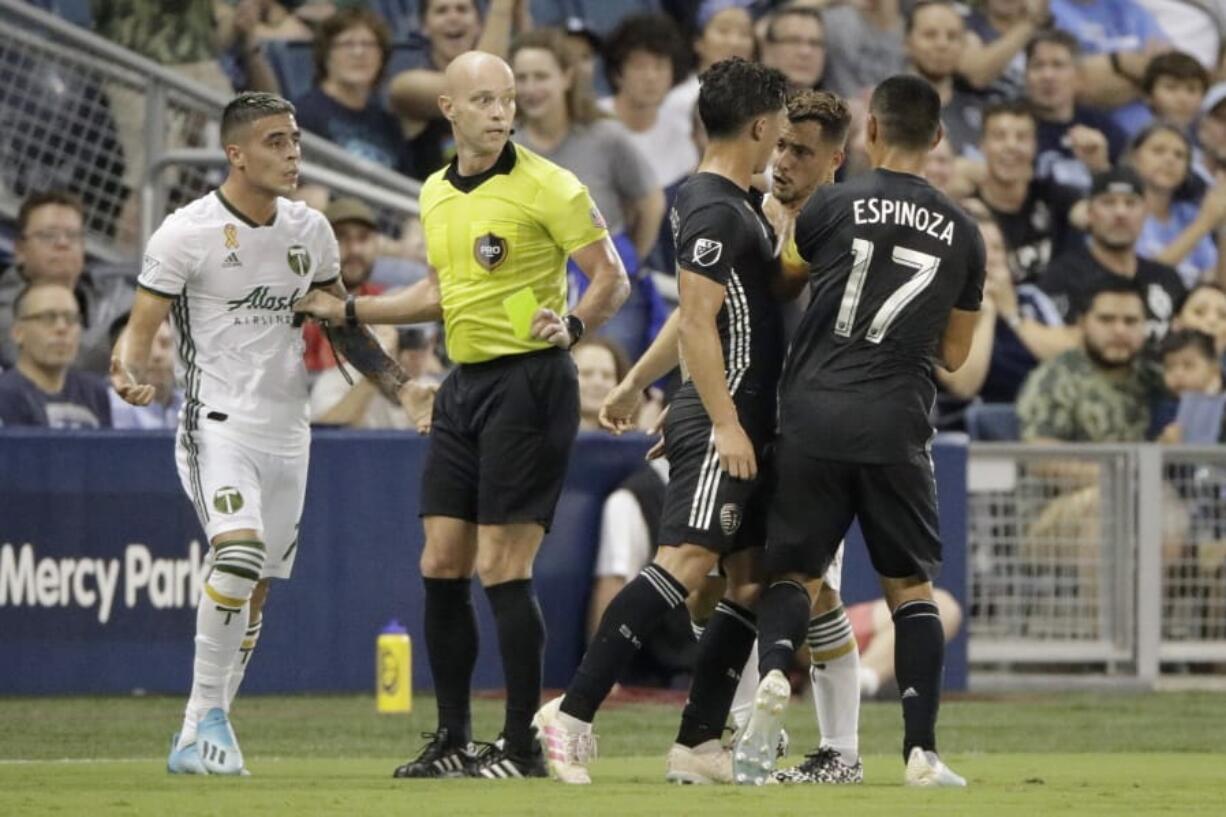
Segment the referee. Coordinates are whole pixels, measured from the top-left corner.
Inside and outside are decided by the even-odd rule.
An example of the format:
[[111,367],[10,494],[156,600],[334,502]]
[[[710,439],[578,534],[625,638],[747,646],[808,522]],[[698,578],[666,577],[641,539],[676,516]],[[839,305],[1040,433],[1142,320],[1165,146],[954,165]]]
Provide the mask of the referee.
[[[532,563],[555,510],[579,418],[576,370],[566,350],[613,315],[629,294],[628,278],[588,191],[572,174],[509,140],[516,109],[513,72],[500,58],[474,50],[458,57],[446,68],[446,93],[439,97],[440,110],[451,123],[456,145],[456,159],[426,180],[419,199],[430,269],[428,278],[399,293],[341,300],[318,291],[301,299],[295,308],[323,321],[401,324],[444,319],[449,358],[460,364],[441,385],[433,406],[431,439],[422,478],[421,510],[426,541],[420,565],[425,587],[425,636],[438,705],[438,726],[419,755],[395,770],[395,777],[473,776],[491,778],[546,777],[546,765],[530,725],[540,698],[545,629],[531,583]],[[474,571],[481,579],[496,620],[507,690],[504,738],[478,755],[471,742],[470,685],[478,648],[477,624],[469,592]],[[572,312],[564,314],[568,256],[588,275],[592,283]]]

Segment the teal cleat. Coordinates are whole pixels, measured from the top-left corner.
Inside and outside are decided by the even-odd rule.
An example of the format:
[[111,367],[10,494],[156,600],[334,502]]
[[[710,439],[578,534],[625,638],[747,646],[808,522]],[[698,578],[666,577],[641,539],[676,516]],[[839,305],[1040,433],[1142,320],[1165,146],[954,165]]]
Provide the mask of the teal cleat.
[[244,763],[237,739],[228,719],[226,712],[220,708],[214,708],[209,710],[201,720],[199,725],[197,739],[202,764],[207,773],[217,775],[243,775]]
[[179,774],[202,775],[209,774],[202,762],[198,744],[194,741],[181,749],[177,749],[179,735],[177,732],[172,738],[170,750],[167,762],[167,771],[171,774]]

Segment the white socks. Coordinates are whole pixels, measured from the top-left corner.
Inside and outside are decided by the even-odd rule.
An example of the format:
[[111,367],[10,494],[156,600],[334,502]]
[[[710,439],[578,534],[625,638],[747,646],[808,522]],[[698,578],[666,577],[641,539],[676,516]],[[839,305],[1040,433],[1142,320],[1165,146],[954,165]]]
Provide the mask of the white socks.
[[263,621],[262,615],[260,619],[248,624],[245,631],[244,637],[234,663],[230,669],[227,681],[226,700],[225,709],[229,710],[241,686],[247,668],[258,641],[262,627]]
[[821,746],[831,748],[839,752],[845,764],[852,765],[858,760],[858,723],[860,704],[860,672],[859,655],[850,622],[842,606],[811,620],[808,635],[811,658],[810,677],[819,728],[822,735]]

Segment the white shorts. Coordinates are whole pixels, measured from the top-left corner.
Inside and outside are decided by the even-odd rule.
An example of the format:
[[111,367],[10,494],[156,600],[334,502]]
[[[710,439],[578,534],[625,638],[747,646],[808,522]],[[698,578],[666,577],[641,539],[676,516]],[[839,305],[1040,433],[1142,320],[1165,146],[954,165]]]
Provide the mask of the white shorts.
[[181,430],[176,438],[176,463],[181,482],[196,511],[210,543],[219,534],[246,529],[256,530],[264,545],[266,556],[261,578],[289,578],[297,552],[299,524],[304,504],[309,458],[309,449],[288,456],[269,454],[241,444],[230,438],[200,430],[191,433]]

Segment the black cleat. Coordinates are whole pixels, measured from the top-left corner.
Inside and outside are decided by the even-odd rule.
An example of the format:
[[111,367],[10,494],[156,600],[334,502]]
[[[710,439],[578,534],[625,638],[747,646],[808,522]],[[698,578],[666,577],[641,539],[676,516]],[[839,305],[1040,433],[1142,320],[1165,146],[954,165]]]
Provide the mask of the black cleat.
[[417,757],[396,768],[393,774],[393,778],[449,778],[466,776],[477,756],[475,748],[472,743],[462,744],[451,740],[448,730],[444,727],[433,733],[426,732],[421,735],[428,741]]
[[532,752],[526,755],[513,755],[508,748],[505,740],[501,735],[495,743],[485,745],[468,771],[468,776],[473,777],[491,779],[545,778],[549,775],[544,754],[537,739],[532,741]]
[[837,751],[828,747],[821,747],[806,755],[804,762],[794,767],[776,771],[771,782],[782,784],[857,784],[863,782],[863,765],[859,759],[852,766],[845,763]]

